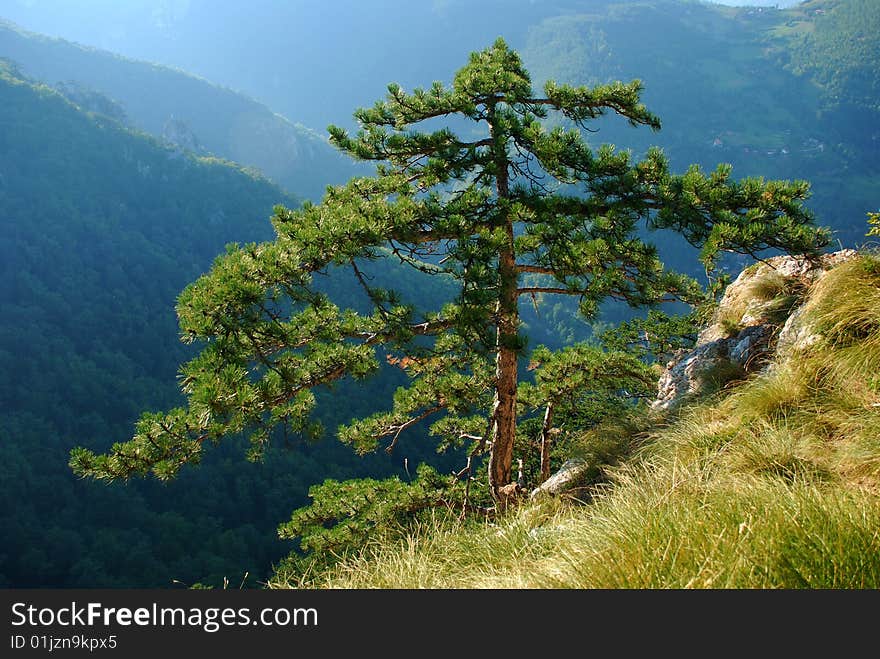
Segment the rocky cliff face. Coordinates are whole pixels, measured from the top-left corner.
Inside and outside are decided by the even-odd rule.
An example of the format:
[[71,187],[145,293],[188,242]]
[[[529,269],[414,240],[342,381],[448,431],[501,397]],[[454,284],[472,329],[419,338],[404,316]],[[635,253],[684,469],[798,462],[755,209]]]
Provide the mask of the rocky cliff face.
[[814,262],[794,255],[774,257],[745,269],[728,287],[710,324],[701,331],[693,349],[679,351],[667,365],[659,381],[657,398],[652,402],[652,409],[660,412],[673,409],[690,398],[716,390],[728,383],[769,366],[778,354],[799,350],[813,343],[816,338],[808,324],[804,323],[801,305],[809,288],[834,266],[857,256],[856,250],[847,249],[824,255]]

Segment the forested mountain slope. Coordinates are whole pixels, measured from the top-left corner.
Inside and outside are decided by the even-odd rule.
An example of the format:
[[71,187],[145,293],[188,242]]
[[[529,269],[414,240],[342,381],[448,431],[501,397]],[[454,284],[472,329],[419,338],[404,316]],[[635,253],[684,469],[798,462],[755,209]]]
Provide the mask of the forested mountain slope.
[[[83,443],[103,449],[128,435],[140,411],[173,405],[177,401],[176,368],[190,353],[179,341],[173,301],[186,284],[205,271],[227,243],[265,239],[271,231],[268,218],[275,203],[296,206],[299,202],[265,179],[230,164],[185,153],[99,115],[86,114],[51,89],[26,81],[6,64],[0,71],[0,270],[0,441],[3,509],[0,513],[0,584],[7,586],[172,586],[172,579],[221,585],[223,577],[253,585],[287,549],[276,537],[276,526],[305,495],[308,485],[324,476],[383,472],[393,468],[385,455],[363,460],[335,442],[312,447],[293,437],[296,453],[278,448],[264,464],[242,466],[242,446],[217,451],[189,477],[165,486],[146,481],[111,487],[76,479],[67,467],[69,448]],[[342,415],[324,417],[330,426],[367,404],[356,395],[347,396]]]
[[[858,0],[804,3],[790,9],[709,6],[662,0],[644,0],[550,16],[529,28],[524,57],[544,79],[562,79],[594,84],[606,80],[638,78],[645,82],[645,102],[663,119],[663,131],[646,139],[661,146],[680,168],[694,161],[708,168],[718,162],[732,163],[735,175],[809,180],[814,192],[810,205],[820,222],[833,228],[844,245],[854,246],[862,239],[862,227],[855,219],[876,208],[880,190],[880,115],[864,98],[877,99],[878,32],[861,28],[880,21],[880,4]],[[596,136],[598,140],[624,143],[620,129],[613,126]],[[836,44],[833,58],[829,43]]]
[[842,243],[853,247],[861,235],[853,220],[876,208],[880,189],[880,115],[876,109],[880,4],[871,0],[812,0],[786,8],[723,5],[682,0],[560,0],[536,3],[525,0],[448,1],[437,3],[331,1],[319,4],[273,0],[218,5],[206,0],[170,0],[160,3],[116,3],[105,0],[80,0],[51,15],[37,3],[15,3],[7,16],[30,28],[53,33],[130,56],[176,66],[249,94],[295,121],[303,122],[323,135],[327,124],[351,125],[351,109],[370,104],[390,80],[406,88],[425,86],[457,66],[461,53],[480,49],[500,35],[519,52],[538,83],[550,78],[579,84],[638,78],[645,82],[644,102],[663,120],[663,131],[637,142],[608,125],[594,139],[639,149],[650,143],[664,147],[675,165],[733,163],[735,176],[759,175],[812,180],[815,192],[811,205],[823,223],[835,228]]
[[303,198],[320,199],[327,184],[344,182],[355,172],[354,165],[330,147],[324,136],[290,121],[254,100],[227,88],[223,88],[179,70],[126,58],[59,39],[53,39],[23,31],[0,17],[0,58],[10,59],[25,75],[66,92],[75,101],[80,101],[84,94],[74,95],[77,91],[107,96],[106,106],[115,101],[118,115],[136,127],[168,142],[256,168],[283,188]]

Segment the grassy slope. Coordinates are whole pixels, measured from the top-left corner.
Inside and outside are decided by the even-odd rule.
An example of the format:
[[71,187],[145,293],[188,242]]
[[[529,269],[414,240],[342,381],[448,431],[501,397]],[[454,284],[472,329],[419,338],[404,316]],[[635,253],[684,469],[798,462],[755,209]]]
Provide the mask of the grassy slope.
[[771,369],[708,400],[688,407],[666,425],[645,427],[638,451],[624,464],[608,470],[609,478],[587,505],[566,505],[558,501],[531,504],[496,524],[473,523],[465,527],[440,520],[402,541],[374,543],[330,572],[297,579],[283,573],[276,574],[274,587],[387,588],[875,588],[880,586],[880,349],[880,257],[869,254],[831,270],[808,294],[804,313],[823,338],[811,348],[777,360]]

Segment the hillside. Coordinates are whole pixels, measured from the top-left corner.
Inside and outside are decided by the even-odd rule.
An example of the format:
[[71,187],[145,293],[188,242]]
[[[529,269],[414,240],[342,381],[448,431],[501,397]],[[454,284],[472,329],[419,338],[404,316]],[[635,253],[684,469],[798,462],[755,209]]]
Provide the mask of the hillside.
[[[4,506],[0,523],[8,550],[0,558],[0,582],[7,586],[168,584],[171,578],[192,580],[261,554],[257,520],[235,523],[233,510],[204,508],[199,519],[180,510],[196,493],[188,487],[163,490],[140,486],[104,488],[78,483],[70,475],[64,452],[77,441],[99,442],[127,430],[134,414],[145,406],[173,403],[177,395],[173,385],[177,361],[187,354],[178,341],[172,302],[183,285],[201,272],[229,240],[254,239],[266,230],[260,221],[279,200],[297,203],[267,181],[219,161],[189,156],[101,117],[84,114],[53,90],[23,80],[7,67],[0,74],[0,221],[3,232],[0,343],[0,431],[3,437],[3,500],[19,504]],[[235,549],[216,538],[217,522],[224,517],[241,545]],[[179,562],[185,545],[193,552],[194,564]]]
[[[703,351],[690,392],[674,405],[657,405],[627,426],[600,427],[584,437],[574,453],[589,466],[574,489],[553,497],[534,495],[512,514],[492,523],[462,523],[439,513],[402,538],[381,537],[327,571],[305,574],[283,565],[270,584],[276,588],[784,588],[876,589],[880,584],[880,395],[880,257],[874,252],[829,255],[819,269],[787,256],[751,267],[732,284],[693,353],[679,354],[678,364]],[[765,328],[765,343],[706,360],[706,347],[725,339],[738,346],[758,328]]]
[[[820,91],[823,102],[822,113],[843,113],[854,117],[856,126],[875,118],[880,108],[877,101],[880,90],[880,73],[874,63],[880,55],[880,14],[875,3],[868,0],[810,0],[800,4],[784,15],[786,22],[777,24],[769,33],[766,40],[776,48],[775,52],[787,69],[811,79]],[[876,153],[878,134],[872,133],[870,137]],[[852,130],[855,126],[841,125],[844,132]]]
[[809,205],[823,224],[830,226],[845,247],[858,245],[862,231],[856,219],[875,209],[880,190],[880,136],[875,134],[880,116],[862,100],[876,97],[877,48],[880,44],[876,31],[857,32],[857,26],[880,20],[880,4],[850,0],[822,4],[809,3],[785,10],[708,6],[663,0],[642,0],[597,9],[585,7],[545,19],[529,27],[523,56],[541,79],[569,80],[589,84],[617,79],[641,79],[645,85],[645,103],[663,118],[663,130],[634,145],[622,125],[603,128],[596,140],[631,144],[637,149],[660,144],[678,168],[695,161],[708,168],[719,162],[732,163],[735,175],[810,180],[814,192]]
[[65,92],[76,103],[84,94],[71,96],[71,91],[84,91],[86,95],[106,97],[104,106],[117,105],[116,115],[135,127],[164,141],[193,151],[209,154],[257,169],[280,186],[301,198],[320,199],[327,184],[343,182],[355,173],[354,165],[329,146],[324,136],[292,122],[252,99],[179,70],[125,58],[111,53],[25,31],[0,18],[0,57],[8,59],[25,75]]
[[[298,202],[269,181],[230,163],[189,154],[100,115],[83,112],[51,88],[24,79],[6,64],[0,68],[0,270],[5,284],[0,289],[0,426],[4,475],[0,489],[7,504],[0,513],[0,532],[7,550],[0,553],[0,584],[12,587],[172,586],[172,582],[221,584],[224,577],[253,585],[287,549],[277,540],[276,526],[304,496],[313,479],[322,475],[379,474],[394,468],[386,455],[362,459],[335,443],[314,446],[296,437],[280,443],[264,465],[242,464],[243,447],[237,443],[214,453],[199,470],[168,486],[142,481],[112,487],[76,480],[67,466],[70,447],[85,444],[102,450],[128,434],[140,411],[177,404],[180,394],[176,385],[177,368],[193,351],[179,342],[174,302],[184,286],[206,270],[227,243],[266,239],[272,230],[267,219],[276,203],[298,206]],[[369,403],[359,395],[348,395],[344,413],[355,413]],[[330,280],[327,289],[341,296],[351,284]],[[322,419],[332,427],[341,419],[332,411]]]
[[[856,246],[861,228],[851,221],[876,208],[880,189],[880,138],[875,133],[880,117],[876,109],[880,5],[872,0],[813,0],[786,8],[723,5],[680,0],[557,0],[553,2],[507,1],[421,3],[393,2],[354,4],[341,0],[315,5],[264,0],[253,3],[227,3],[221,8],[206,0],[164,2],[160,11],[144,3],[114,3],[103,0],[80,0],[52,13],[38,3],[11,6],[8,16],[33,29],[60,35],[137,58],[182,68],[253,96],[284,115],[323,133],[328,124],[351,126],[351,109],[371,105],[390,80],[408,88],[426,86],[458,65],[460,54],[482,48],[500,35],[522,55],[537,84],[551,78],[576,84],[638,78],[645,82],[645,103],[663,120],[663,130],[636,143],[616,125],[604,126],[594,139],[642,149],[650,142],[665,148],[675,165],[733,163],[735,176],[763,175],[769,178],[805,178],[814,184],[811,206],[824,223],[834,228],[844,246]],[[83,6],[90,9],[90,21],[81,21]]]

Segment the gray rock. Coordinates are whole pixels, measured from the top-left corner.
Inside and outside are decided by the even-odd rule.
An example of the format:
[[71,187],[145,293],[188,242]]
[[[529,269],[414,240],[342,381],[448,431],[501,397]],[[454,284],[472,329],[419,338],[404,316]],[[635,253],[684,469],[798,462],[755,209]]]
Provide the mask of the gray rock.
[[776,326],[768,323],[746,327],[735,336],[727,340],[729,358],[731,362],[749,372],[753,371],[767,361],[770,343],[776,330]]
[[796,352],[803,351],[816,343],[821,339],[821,335],[815,332],[814,328],[805,321],[803,308],[797,308],[788,318],[779,333],[777,341],[777,353],[781,356],[789,356]]
[[[728,287],[721,300],[714,321],[699,333],[695,347],[689,351],[680,350],[667,365],[659,380],[657,397],[651,404],[652,410],[663,412],[677,406],[689,396],[700,392],[705,385],[705,375],[724,365],[750,373],[764,368],[775,354],[807,348],[821,338],[803,320],[802,308],[798,307],[791,311],[787,318],[773,320],[776,309],[773,300],[757,300],[749,297],[752,285],[760,278],[771,276],[783,278],[806,288],[820,279],[827,270],[858,255],[857,250],[845,249],[834,253],[822,255],[817,261],[789,255],[774,257],[745,269]],[[730,322],[726,326],[720,319],[726,317],[730,320],[732,315],[739,332],[730,336]]]

